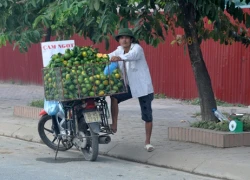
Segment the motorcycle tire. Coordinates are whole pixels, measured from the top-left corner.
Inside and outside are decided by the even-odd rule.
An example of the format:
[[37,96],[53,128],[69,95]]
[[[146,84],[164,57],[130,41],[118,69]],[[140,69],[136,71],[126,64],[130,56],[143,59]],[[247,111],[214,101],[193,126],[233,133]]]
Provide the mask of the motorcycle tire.
[[85,159],[88,161],[95,161],[97,158],[99,151],[99,147],[98,134],[94,133],[91,129],[90,127],[86,134],[86,136],[90,136],[91,137],[87,138],[87,144],[85,148],[81,148],[82,151]]
[[[44,143],[45,144],[50,148],[54,150],[56,150],[58,145],[58,138],[56,137],[55,136],[53,140],[49,140],[51,139],[47,137],[49,136],[47,136],[45,131],[46,131],[52,134],[54,133],[53,127],[50,128],[52,129],[49,129],[45,128],[45,124],[49,121],[51,121],[51,125],[52,123],[52,117],[48,115],[45,115],[41,117],[38,124],[38,132],[41,139]],[[65,151],[70,149],[74,145],[70,145],[72,146],[67,147],[63,144],[62,143],[61,141],[58,149],[60,151]]]

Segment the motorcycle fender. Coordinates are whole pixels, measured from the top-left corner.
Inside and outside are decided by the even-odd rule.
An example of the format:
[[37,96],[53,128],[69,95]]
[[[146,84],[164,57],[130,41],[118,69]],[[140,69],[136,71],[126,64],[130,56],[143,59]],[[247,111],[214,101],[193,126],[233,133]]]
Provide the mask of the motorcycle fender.
[[91,130],[95,133],[99,133],[100,131],[100,123],[99,122],[95,122],[93,123],[89,123],[88,125],[90,129],[91,127]]
[[47,113],[44,109],[40,111],[39,116],[43,116],[47,114]]

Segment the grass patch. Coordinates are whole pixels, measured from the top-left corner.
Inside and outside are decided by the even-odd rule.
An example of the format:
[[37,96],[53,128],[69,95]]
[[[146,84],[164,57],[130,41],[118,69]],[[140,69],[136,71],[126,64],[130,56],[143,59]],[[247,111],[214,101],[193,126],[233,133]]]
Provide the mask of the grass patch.
[[11,79],[10,82],[11,84],[15,84],[15,80],[13,79]]
[[[199,128],[212,130],[221,131],[229,132],[229,122],[225,121],[221,122],[216,123],[218,122],[208,121],[199,121],[197,122],[191,123],[191,127]],[[245,115],[239,120],[243,122],[243,131],[246,132],[250,132],[250,114],[247,114]]]
[[168,97],[164,94],[154,94],[154,98],[157,99],[166,99]]
[[195,122],[191,124],[191,127],[206,129],[220,131],[229,131],[229,122],[221,122],[217,123],[212,121],[197,121],[199,122]]
[[[217,106],[230,107],[246,107],[246,105],[240,104],[234,104],[230,103],[217,99],[216,98],[216,102]],[[194,98],[196,99],[187,100],[183,100],[186,102],[192,105],[200,105],[200,101],[199,98]]]
[[201,116],[201,112],[197,112],[195,113],[190,117],[195,117],[193,118],[200,117]]
[[44,106],[44,100],[33,100],[30,104],[29,102],[29,106],[43,108]]

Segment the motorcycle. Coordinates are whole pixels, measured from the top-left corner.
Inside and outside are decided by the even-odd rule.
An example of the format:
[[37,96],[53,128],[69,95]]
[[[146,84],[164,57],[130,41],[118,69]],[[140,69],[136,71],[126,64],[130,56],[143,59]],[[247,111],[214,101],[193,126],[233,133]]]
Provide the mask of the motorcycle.
[[74,146],[83,153],[85,159],[89,161],[94,161],[97,159],[99,150],[99,144],[108,144],[111,140],[110,134],[113,134],[110,128],[108,121],[109,116],[110,116],[107,103],[104,97],[100,97],[96,98],[93,98],[78,100],[59,102],[59,111],[56,115],[50,116],[43,109],[39,114],[41,117],[38,124],[38,132],[41,139],[47,146],[56,151],[55,158],[56,159],[58,151],[66,151],[70,149]]

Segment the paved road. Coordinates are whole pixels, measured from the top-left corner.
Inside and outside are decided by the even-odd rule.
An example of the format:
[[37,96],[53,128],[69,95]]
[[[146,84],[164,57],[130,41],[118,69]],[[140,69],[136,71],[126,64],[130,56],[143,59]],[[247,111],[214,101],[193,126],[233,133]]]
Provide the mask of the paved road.
[[40,144],[23,141],[4,137],[0,137],[0,162],[0,176],[2,180],[25,180],[29,179],[44,180],[52,180],[56,179],[65,180],[89,179],[100,180],[104,179],[117,180],[148,180],[166,179],[171,180],[211,180],[213,179],[168,169],[162,168],[141,164],[115,159],[101,156],[97,162],[88,162],[84,160],[82,154],[77,151],[59,152],[57,161],[54,160],[54,152]]
[[[152,143],[157,149],[151,153],[146,152],[144,148],[145,131],[143,121],[140,120],[140,113],[138,99],[132,99],[121,104],[119,116],[118,131],[112,138],[111,144],[105,145],[101,145],[100,149],[103,153],[113,157],[124,158],[128,160],[136,161],[165,167],[172,167],[176,169],[207,175],[237,180],[249,180],[250,174],[250,167],[249,163],[250,155],[250,151],[249,147],[230,148],[225,149],[215,148],[198,144],[190,143],[186,143],[175,141],[169,141],[167,136],[168,127],[173,126],[188,126],[188,121],[192,122],[197,120],[191,117],[194,112],[199,112],[199,107],[186,104],[179,100],[165,99],[157,99],[153,101],[154,125],[152,139]],[[43,98],[43,87],[31,85],[30,86],[6,84],[0,83],[0,135],[16,137],[27,140],[31,140],[36,142],[40,142],[37,132],[37,120],[18,117],[13,116],[13,106],[18,105],[24,105],[33,100]],[[250,113],[250,108],[234,108],[239,112]],[[231,107],[219,107],[221,111],[230,112]],[[46,156],[51,160],[51,155]],[[187,121],[181,124],[181,120]],[[126,170],[122,175],[127,174]],[[100,160],[102,163],[103,157]],[[61,161],[68,161],[64,159]],[[0,180],[2,180],[1,175]],[[113,179],[118,179],[113,177]]]

